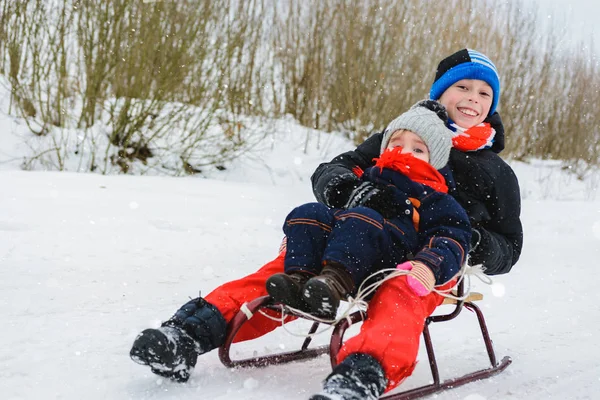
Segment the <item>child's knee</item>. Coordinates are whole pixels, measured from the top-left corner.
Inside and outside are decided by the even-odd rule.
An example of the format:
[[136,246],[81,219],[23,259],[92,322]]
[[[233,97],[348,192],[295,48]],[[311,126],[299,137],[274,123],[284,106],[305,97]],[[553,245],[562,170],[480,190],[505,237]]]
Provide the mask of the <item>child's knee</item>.
[[378,212],[371,208],[363,206],[359,206],[354,208],[347,210],[347,212],[358,213],[374,220],[376,220],[382,223],[383,223],[384,219],[384,217]]
[[384,217],[376,211],[370,208],[362,206],[358,206],[337,214],[337,218],[346,223],[354,224],[359,232],[383,232],[384,222]]
[[291,220],[300,218],[305,219],[314,220],[327,223],[331,221],[332,217],[332,210],[328,207],[321,203],[314,202],[312,203],[307,203],[299,206],[293,209],[288,215],[286,222]]

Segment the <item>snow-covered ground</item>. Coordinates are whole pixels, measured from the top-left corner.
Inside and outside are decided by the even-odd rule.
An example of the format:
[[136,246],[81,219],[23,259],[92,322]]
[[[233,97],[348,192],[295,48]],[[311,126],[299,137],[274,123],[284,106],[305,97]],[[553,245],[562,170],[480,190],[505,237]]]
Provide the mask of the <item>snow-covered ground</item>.
[[[156,326],[189,298],[209,291],[222,283],[251,272],[275,256],[281,239],[281,222],[293,206],[313,200],[308,177],[317,164],[352,145],[340,139],[321,137],[312,136],[305,152],[305,132],[296,127],[280,137],[260,155],[249,156],[209,179],[119,176],[49,172],[26,172],[4,167],[0,176],[0,399],[191,399],[307,399],[330,370],[327,357],[262,369],[230,370],[221,365],[215,352],[202,356],[188,384],[177,384],[162,380],[129,359],[128,352],[136,333],[147,327]],[[511,355],[514,363],[499,376],[439,394],[436,399],[597,399],[600,394],[600,351],[597,343],[600,324],[600,293],[596,290],[600,252],[600,200],[597,195],[597,173],[582,182],[564,173],[555,165],[545,163],[534,166],[514,163],[523,191],[524,252],[511,273],[496,278],[493,288],[476,281],[475,288],[486,296],[482,303],[498,356]],[[457,320],[431,327],[443,379],[486,367],[487,359],[474,316],[465,311]],[[295,348],[303,341],[281,329],[260,339],[233,346],[234,357]],[[427,383],[430,377],[424,352],[418,367],[403,389]],[[299,321],[288,327],[296,333],[304,330],[307,322]],[[329,335],[323,334],[316,341],[326,343]]]

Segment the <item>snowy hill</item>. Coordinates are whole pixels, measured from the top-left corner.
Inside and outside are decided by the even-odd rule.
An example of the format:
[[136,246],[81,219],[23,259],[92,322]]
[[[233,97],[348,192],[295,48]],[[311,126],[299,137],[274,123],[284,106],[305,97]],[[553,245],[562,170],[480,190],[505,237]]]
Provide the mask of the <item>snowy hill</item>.
[[[215,352],[202,356],[189,383],[183,385],[161,380],[130,360],[127,353],[136,334],[146,327],[156,326],[191,296],[207,292],[222,283],[251,272],[275,256],[282,235],[281,223],[293,206],[313,200],[308,177],[317,164],[352,146],[341,139],[316,146],[316,139],[304,150],[305,133],[294,131],[261,155],[259,163],[249,155],[212,179],[120,176],[46,172],[24,172],[8,168],[0,173],[0,319],[3,323],[0,351],[0,392],[3,399],[299,399],[307,399],[330,370],[327,358],[262,369],[230,370],[221,365]],[[600,247],[600,205],[593,183],[576,180],[550,164],[534,166],[514,164],[522,184],[525,245],[521,259],[510,274],[496,278],[493,288],[477,282],[475,289],[484,293],[483,307],[498,356],[511,355],[514,363],[499,376],[440,394],[436,399],[596,399],[600,390],[600,352],[596,343],[600,317],[600,296],[595,289]],[[466,312],[457,319],[431,328],[443,379],[485,367],[487,360],[474,317]],[[302,341],[280,329],[266,337],[234,346],[234,357],[294,348]],[[407,388],[426,383],[430,378],[425,360],[402,387]],[[298,321],[289,327],[295,332],[303,332],[307,323]],[[327,333],[316,341],[328,342]]]

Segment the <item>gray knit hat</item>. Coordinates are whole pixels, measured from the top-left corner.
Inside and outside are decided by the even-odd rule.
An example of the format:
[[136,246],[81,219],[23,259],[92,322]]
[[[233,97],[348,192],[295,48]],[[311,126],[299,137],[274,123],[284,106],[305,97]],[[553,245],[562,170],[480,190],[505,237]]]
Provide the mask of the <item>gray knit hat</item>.
[[385,130],[381,145],[381,154],[386,149],[393,133],[400,129],[411,131],[418,135],[427,145],[430,155],[430,163],[434,168],[439,170],[447,164],[452,144],[453,132],[447,128],[446,124],[448,116],[444,106],[437,102],[432,100],[425,100],[417,103],[390,123]]

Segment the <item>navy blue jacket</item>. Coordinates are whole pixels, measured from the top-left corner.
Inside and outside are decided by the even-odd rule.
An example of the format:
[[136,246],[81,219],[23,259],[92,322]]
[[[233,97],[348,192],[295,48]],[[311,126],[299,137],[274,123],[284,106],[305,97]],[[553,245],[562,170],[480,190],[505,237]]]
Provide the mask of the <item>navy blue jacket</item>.
[[[464,208],[471,219],[471,225],[481,233],[481,242],[470,254],[471,264],[483,264],[486,273],[491,275],[507,273],[518,260],[521,253],[523,241],[523,232],[520,217],[520,191],[517,179],[511,168],[498,155],[504,147],[504,129],[499,114],[495,113],[485,121],[490,123],[496,131],[493,148],[467,153],[452,149],[449,164],[455,183],[449,181],[450,193]],[[379,155],[383,132],[372,135],[354,150],[339,155],[329,162],[321,164],[311,177],[315,198],[326,205],[325,194],[328,190],[327,184],[336,176],[351,173],[356,166],[364,170],[373,165],[373,159]]]
[[[465,261],[471,238],[471,227],[468,216],[465,211],[452,196],[434,190],[428,186],[411,180],[405,175],[387,168],[371,167],[366,170],[360,179],[393,187],[397,202],[408,205],[405,213],[388,220],[399,227],[406,234],[401,238],[405,246],[414,255],[413,260],[422,262],[432,270],[436,279],[436,285],[446,283],[458,273]],[[418,229],[414,228],[415,212],[418,216]],[[410,198],[414,199],[411,203]]]

